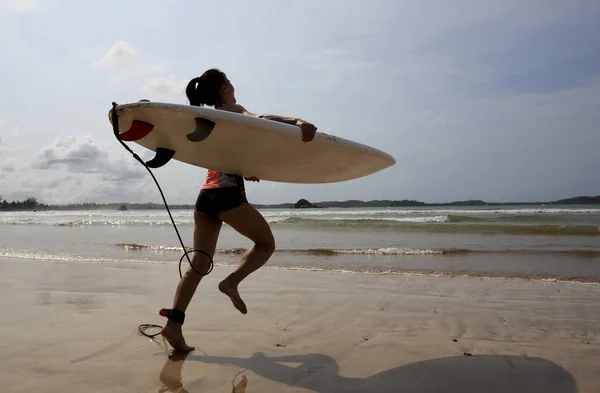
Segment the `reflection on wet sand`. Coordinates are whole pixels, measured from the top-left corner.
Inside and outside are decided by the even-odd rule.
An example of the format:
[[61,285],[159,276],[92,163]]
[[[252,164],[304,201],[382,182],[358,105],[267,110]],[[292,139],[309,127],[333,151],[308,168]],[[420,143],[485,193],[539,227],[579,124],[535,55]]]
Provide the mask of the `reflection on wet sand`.
[[[249,358],[240,358],[184,354],[171,356],[161,373],[161,380],[170,392],[182,391],[181,372],[184,359],[216,364],[237,366],[272,381],[320,393],[374,393],[378,392],[419,393],[439,391],[454,393],[484,392],[489,393],[511,392],[516,393],[576,393],[578,390],[576,382],[571,374],[558,365],[545,359],[506,355],[489,355],[457,356],[433,359],[405,365],[375,374],[365,378],[346,377],[339,374],[339,367],[335,358],[322,354],[311,354],[269,357],[261,353],[257,353]],[[245,392],[247,379],[242,376],[242,381],[233,387],[233,393]],[[281,363],[295,363],[292,368]]]
[[[169,356],[160,373],[159,378],[162,384],[158,392],[161,393],[169,392],[176,393],[190,393],[184,386],[182,382],[182,370],[184,362],[189,353],[173,352]],[[238,373],[232,382],[232,393],[246,393],[247,379],[246,375],[241,375],[241,379],[236,385],[235,383]]]

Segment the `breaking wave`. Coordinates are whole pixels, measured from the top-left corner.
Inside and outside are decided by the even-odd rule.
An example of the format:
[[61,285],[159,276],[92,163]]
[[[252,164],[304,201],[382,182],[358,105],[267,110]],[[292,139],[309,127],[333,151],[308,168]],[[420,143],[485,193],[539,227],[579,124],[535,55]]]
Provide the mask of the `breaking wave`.
[[[454,278],[501,279],[520,279],[534,281],[559,281],[595,284],[600,284],[600,276],[583,276],[517,272],[490,272],[466,271],[452,271],[433,269],[413,269],[398,267],[392,267],[374,266],[370,267],[360,266],[332,266],[309,264],[286,264],[270,263],[262,268],[266,269],[337,273],[341,274],[411,276],[424,276]],[[97,263],[106,264],[129,263],[170,265],[177,263],[172,260],[161,260],[138,258],[112,258],[92,257],[80,255],[70,255],[62,253],[55,254],[43,252],[25,252],[0,250],[0,257],[18,259],[27,259],[55,263]],[[216,261],[215,266],[228,268],[237,266],[237,262],[220,262]],[[379,252],[376,250],[336,250],[335,252],[347,253],[348,252],[368,253]],[[588,255],[600,256],[600,251],[585,251]],[[284,250],[283,252],[296,252],[299,250]],[[444,254],[443,250],[431,250],[436,252]],[[228,251],[237,253],[239,249],[233,249]],[[150,249],[154,246],[147,246],[142,249]],[[505,250],[512,252],[521,252],[518,250]],[[397,255],[406,251],[397,251]],[[453,253],[452,249],[445,252]],[[308,250],[313,253],[316,250]]]
[[[590,258],[600,258],[600,250],[577,249],[565,250],[523,249],[483,250],[460,248],[436,248],[426,249],[412,248],[384,247],[379,248],[340,249],[328,248],[286,249],[276,249],[275,254],[289,254],[319,256],[365,255],[382,256],[405,256],[450,255],[479,254],[518,254],[541,255],[559,255]],[[140,251],[171,252],[180,253],[182,250],[180,246],[144,245],[142,244],[118,243],[114,246],[127,251]],[[247,250],[246,248],[226,248],[216,250],[216,254],[225,255],[243,255]],[[189,251],[192,248],[185,248]]]

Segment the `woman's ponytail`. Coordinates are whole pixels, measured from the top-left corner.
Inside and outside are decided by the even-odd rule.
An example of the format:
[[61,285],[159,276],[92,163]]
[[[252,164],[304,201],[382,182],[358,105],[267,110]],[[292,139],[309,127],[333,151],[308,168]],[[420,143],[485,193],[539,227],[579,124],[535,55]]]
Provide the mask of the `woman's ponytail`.
[[199,88],[202,80],[198,77],[191,79],[186,88],[186,94],[191,106],[202,106],[201,98],[199,92]]

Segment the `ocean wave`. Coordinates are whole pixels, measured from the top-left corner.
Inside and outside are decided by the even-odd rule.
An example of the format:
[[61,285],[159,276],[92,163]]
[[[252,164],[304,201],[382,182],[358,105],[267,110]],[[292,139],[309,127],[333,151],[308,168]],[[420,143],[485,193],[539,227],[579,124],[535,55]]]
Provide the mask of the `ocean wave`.
[[[520,225],[516,222],[512,223],[494,223],[469,217],[437,216],[430,217],[380,218],[367,217],[357,218],[334,217],[325,219],[321,218],[287,217],[268,218],[267,221],[275,228],[284,227],[311,229],[330,229],[360,231],[375,231],[425,233],[460,234],[511,235],[584,236],[600,236],[600,225],[592,224],[583,225],[573,224],[539,224],[531,223]],[[4,225],[51,225],[59,227],[111,226],[153,226],[157,227],[172,226],[171,220],[139,220],[81,220],[69,221],[49,224],[23,220],[11,221],[3,221]],[[183,221],[175,221],[178,227],[192,226],[192,221]]]
[[[352,255],[425,255],[448,254],[456,254],[462,251],[458,249],[422,249],[404,248],[388,247],[386,248],[345,249],[312,248],[308,249],[276,249],[274,253],[281,254],[303,254],[317,256]],[[182,248],[178,246],[147,245],[127,243],[118,243],[114,246],[129,251],[143,251],[166,252],[183,252]],[[225,249],[217,249],[215,253],[222,255],[243,255],[248,250],[245,248],[227,248]],[[191,251],[192,247],[186,247],[186,251]]]
[[[397,267],[327,266],[311,265],[307,264],[303,265],[269,263],[262,268],[290,271],[303,271],[360,275],[393,276],[423,276],[449,278],[494,279],[519,279],[531,281],[560,282],[574,282],[588,284],[600,284],[600,276],[571,276],[537,273],[538,274],[499,272],[452,271],[433,269],[408,269]],[[107,264],[128,263],[171,265],[178,263],[171,260],[159,260],[130,258],[126,259],[118,258],[106,258],[75,255],[32,252],[4,251],[0,250],[0,258],[25,259],[53,262],[72,263],[98,263]],[[237,263],[215,262],[215,267],[225,267],[229,268],[237,266]]]
[[[59,221],[37,220],[26,218],[21,219],[20,218],[0,220],[0,224],[9,225],[48,225],[62,227],[97,226],[168,226],[173,224],[169,219],[158,219],[154,218],[136,219],[127,218],[117,219],[79,219]],[[448,221],[448,217],[443,215],[418,217],[329,217],[318,217],[306,218],[301,216],[283,215],[270,216],[268,215],[264,217],[269,224],[292,224],[298,222],[304,222],[317,221],[321,222],[328,221],[334,222],[349,221],[358,223],[363,222],[377,222],[377,221],[417,223],[440,223]],[[193,219],[180,219],[174,219],[176,224],[186,226],[193,225]]]
[[403,232],[444,233],[451,234],[456,233],[518,235],[545,235],[600,236],[600,225],[570,225],[558,224],[528,225],[480,223],[450,223],[447,219],[444,221],[438,217],[433,221],[402,221],[395,219],[353,219],[339,218],[332,220],[328,220],[309,218],[292,217],[276,223],[280,225],[292,225],[300,227],[317,228],[337,228],[359,230],[379,230]]
[[[476,254],[513,254],[546,255],[558,255],[587,258],[600,258],[600,250],[578,249],[557,250],[547,249],[507,249],[493,250],[458,248],[424,248],[380,247],[382,248],[360,248],[356,249],[322,248],[292,249],[276,249],[275,254],[291,254],[321,256],[362,255],[387,256],[411,256]],[[178,246],[147,245],[131,243],[116,243],[115,247],[130,251],[178,252],[183,253],[182,247]],[[243,255],[247,250],[246,248],[237,247],[233,248],[216,249],[216,255]],[[192,247],[186,247],[186,251],[191,251]]]
[[[36,225],[45,226],[68,227],[95,226],[165,226],[172,225],[172,222],[168,219],[158,219],[154,218],[144,219],[133,219],[129,218],[115,219],[68,219],[64,220],[54,219],[41,219],[19,218],[2,218],[0,221],[0,225]],[[193,219],[189,219],[187,220],[175,220],[177,225],[193,225]]]
[[517,214],[513,215],[485,216],[457,215],[447,215],[447,222],[455,223],[484,222],[513,222],[517,223],[521,222],[523,223],[546,222],[570,222],[574,219],[568,215],[552,214],[543,214],[539,215],[531,214]]
[[464,208],[460,209],[444,208],[424,208],[420,209],[410,208],[397,208],[383,209],[367,208],[363,209],[341,208],[313,209],[273,210],[261,210],[262,214],[266,216],[275,215],[279,216],[294,215],[324,216],[339,215],[344,215],[361,216],[368,215],[379,216],[402,215],[486,215],[492,216],[501,214],[508,215],[544,215],[551,214],[555,215],[574,214],[600,214],[600,208],[540,208],[496,208],[484,209]]
[[[262,210],[263,217],[273,226],[290,226],[314,228],[330,228],[360,230],[380,229],[394,231],[414,231],[452,233],[476,233],[481,230],[486,233],[529,234],[563,234],[574,234],[597,235],[600,222],[600,209],[560,209],[556,208],[500,209],[400,209],[314,209]],[[153,226],[158,227],[171,226],[172,222],[165,211],[127,211],[123,212],[99,211],[5,212],[0,215],[0,225],[34,225],[68,227],[105,226],[125,227]],[[179,210],[171,212],[177,226],[188,227],[193,225],[193,215],[188,211]]]

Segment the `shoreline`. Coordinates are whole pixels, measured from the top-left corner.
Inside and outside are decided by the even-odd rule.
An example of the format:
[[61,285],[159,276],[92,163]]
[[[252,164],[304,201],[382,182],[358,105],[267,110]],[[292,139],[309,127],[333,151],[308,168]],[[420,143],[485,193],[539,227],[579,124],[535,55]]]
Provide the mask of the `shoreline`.
[[[260,269],[287,272],[299,272],[328,273],[341,275],[383,277],[424,277],[452,279],[485,280],[508,281],[514,280],[528,282],[574,284],[592,286],[600,286],[600,277],[577,277],[569,278],[558,276],[526,276],[524,273],[520,275],[509,275],[499,272],[495,275],[484,272],[454,270],[456,271],[444,271],[420,269],[388,270],[383,269],[359,270],[339,267],[327,268],[311,266],[300,266],[275,264],[270,261]],[[78,259],[74,258],[68,259],[54,259],[13,256],[0,256],[0,261],[5,260],[24,260],[48,264],[65,265],[85,265],[114,266],[119,264],[137,266],[149,265],[168,266],[177,266],[179,262],[162,260],[158,260],[112,259],[108,258],[102,259]],[[214,262],[214,268],[230,269],[236,267],[240,260],[234,258],[232,263]],[[182,273],[186,269],[188,264],[187,260],[183,260],[181,264]],[[407,257],[415,257],[410,255]]]

